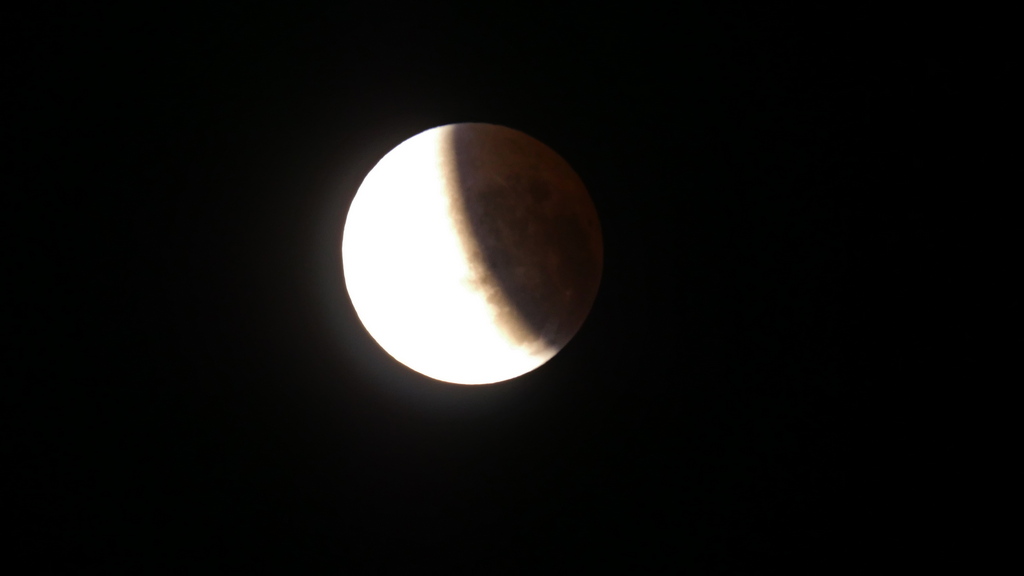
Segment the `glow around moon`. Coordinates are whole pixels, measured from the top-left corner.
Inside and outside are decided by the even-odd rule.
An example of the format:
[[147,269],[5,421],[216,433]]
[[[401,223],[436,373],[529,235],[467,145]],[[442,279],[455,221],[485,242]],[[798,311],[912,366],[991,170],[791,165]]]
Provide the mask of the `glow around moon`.
[[598,217],[582,183],[565,161],[543,144],[516,130],[488,124],[456,124],[430,129],[407,140],[383,157],[365,178],[352,203],[345,224],[341,251],[346,287],[362,324],[381,347],[404,365],[433,379],[460,384],[483,384],[507,380],[533,370],[551,359],[580,328],[595,298],[601,271],[602,252]]

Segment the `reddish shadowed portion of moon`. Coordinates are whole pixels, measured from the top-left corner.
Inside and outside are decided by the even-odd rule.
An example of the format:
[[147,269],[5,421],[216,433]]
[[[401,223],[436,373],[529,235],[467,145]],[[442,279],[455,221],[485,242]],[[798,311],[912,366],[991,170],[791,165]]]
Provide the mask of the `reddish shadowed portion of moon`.
[[366,177],[351,205],[345,226],[342,254],[346,284],[355,309],[368,332],[389,354],[413,370],[442,381],[464,384],[485,384],[510,379],[539,367],[560,351],[580,329],[596,297],[602,269],[602,239],[597,214],[582,181],[564,159],[542,143],[514,129],[489,124],[471,123],[442,126],[416,135],[389,152]]
[[581,180],[564,159],[544,144],[521,132],[501,126],[478,123],[454,124],[451,137],[459,184],[454,190],[461,201],[461,212],[458,216],[460,235],[469,254],[490,272],[485,279],[497,289],[493,292],[501,301],[498,322],[510,337],[523,344],[539,339],[560,350],[580,328],[596,296],[602,268],[602,240],[596,211]]

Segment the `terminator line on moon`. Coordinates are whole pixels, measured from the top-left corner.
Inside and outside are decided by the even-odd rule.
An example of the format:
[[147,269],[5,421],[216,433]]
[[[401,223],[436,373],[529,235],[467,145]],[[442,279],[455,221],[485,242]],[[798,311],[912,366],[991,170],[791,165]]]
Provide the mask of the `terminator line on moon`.
[[361,323],[383,349],[404,365],[433,379],[460,384],[485,384],[507,380],[536,369],[557,354],[580,329],[595,299],[602,271],[603,249],[598,215],[582,181],[565,160],[544,144],[512,128],[482,123],[463,123],[435,127],[406,140],[382,158],[366,176],[350,206],[343,233],[342,260],[346,286]]

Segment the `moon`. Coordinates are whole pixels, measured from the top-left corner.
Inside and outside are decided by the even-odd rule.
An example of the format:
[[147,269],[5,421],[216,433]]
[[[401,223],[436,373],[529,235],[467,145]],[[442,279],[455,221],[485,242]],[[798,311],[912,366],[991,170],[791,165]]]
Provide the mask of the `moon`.
[[598,214],[581,179],[561,156],[533,137],[507,127],[482,123],[458,123],[432,128],[407,139],[384,156],[365,177],[349,208],[340,245],[345,285],[359,319],[372,338],[397,361],[430,378],[454,384],[487,384],[509,380],[538,368],[558,353],[581,328],[596,298],[602,272],[603,246]]

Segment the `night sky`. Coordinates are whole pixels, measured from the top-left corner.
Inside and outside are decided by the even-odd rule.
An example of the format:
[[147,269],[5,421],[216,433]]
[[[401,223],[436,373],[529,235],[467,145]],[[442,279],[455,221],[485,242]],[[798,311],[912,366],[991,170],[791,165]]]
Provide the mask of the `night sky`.
[[[8,249],[6,326],[13,331],[3,385],[15,397],[4,420],[6,519],[17,528],[6,544],[31,565],[16,573],[175,573],[384,574],[566,571],[572,574],[833,574],[885,568],[909,569],[953,555],[949,499],[937,507],[933,498],[958,477],[938,459],[963,448],[949,431],[929,428],[935,409],[950,397],[935,377],[938,342],[949,316],[937,313],[952,251],[933,210],[966,177],[959,154],[964,61],[944,16],[870,8],[858,3],[786,9],[736,2],[679,3],[673,8],[476,2],[464,7],[337,2],[300,8],[288,3],[217,7],[43,8],[5,22],[5,131],[18,150],[6,159],[3,210]],[[344,289],[339,248],[346,210],[366,172],[392,147],[425,129],[454,122],[488,122],[518,129],[548,144],[571,164],[588,187],[601,219],[606,257],[600,291],[586,324],[560,354],[536,371],[500,385],[468,387],[435,382],[394,362],[362,329]]]

